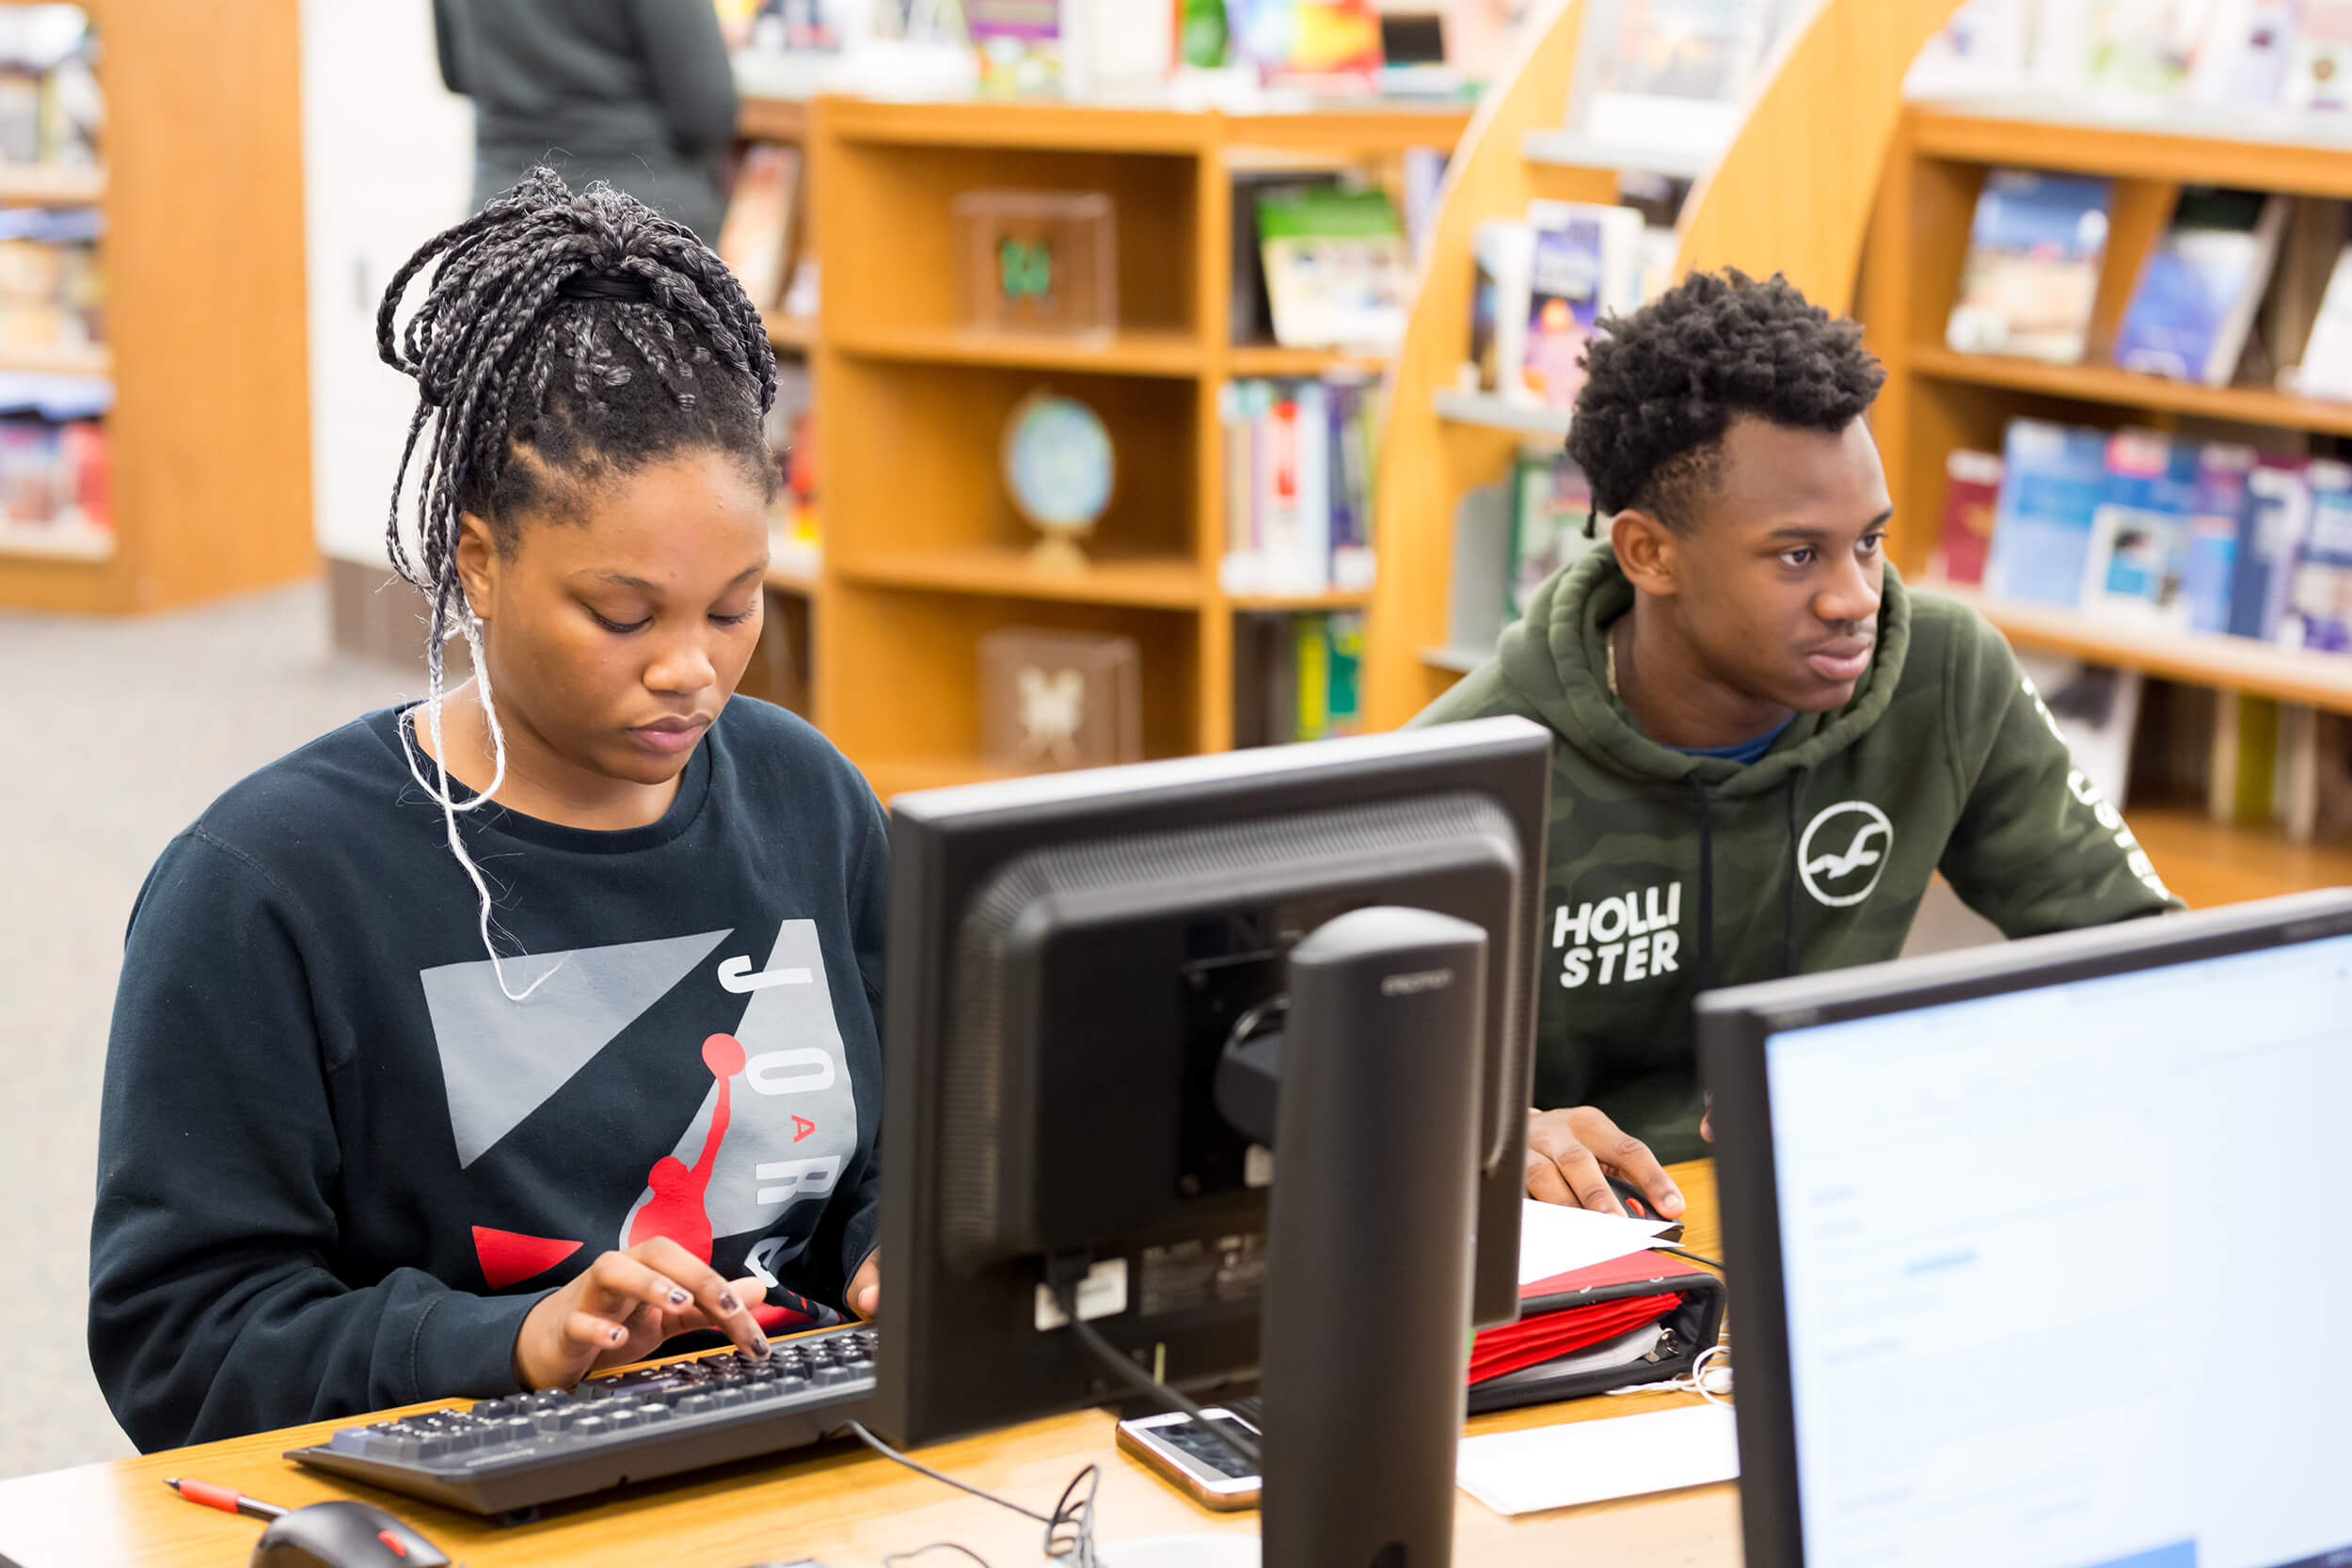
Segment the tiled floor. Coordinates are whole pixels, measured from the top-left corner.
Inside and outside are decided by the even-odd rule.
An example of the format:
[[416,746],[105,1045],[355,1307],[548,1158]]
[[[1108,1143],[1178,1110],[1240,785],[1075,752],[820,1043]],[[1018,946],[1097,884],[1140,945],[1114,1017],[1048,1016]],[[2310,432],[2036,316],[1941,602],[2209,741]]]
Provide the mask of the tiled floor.
[[101,1069],[124,922],[146,872],[164,844],[231,782],[278,754],[417,684],[406,672],[337,657],[326,649],[324,592],[309,585],[174,614],[133,620],[78,620],[0,613],[0,1238],[14,1273],[12,1319],[21,1329],[0,1386],[0,1478],[131,1452],[97,1391],[84,1351],[85,1280]]

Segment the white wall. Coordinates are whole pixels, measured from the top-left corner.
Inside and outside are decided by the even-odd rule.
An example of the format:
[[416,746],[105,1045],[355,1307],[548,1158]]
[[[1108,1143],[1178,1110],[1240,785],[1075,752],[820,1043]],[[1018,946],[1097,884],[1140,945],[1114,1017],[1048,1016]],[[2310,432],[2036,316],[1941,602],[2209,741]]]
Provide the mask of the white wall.
[[391,481],[415,400],[414,384],[377,358],[373,325],[382,290],[393,272],[422,241],[466,215],[470,192],[472,117],[469,103],[442,88],[435,55],[429,0],[304,0],[301,8],[305,197],[309,294],[309,332],[315,531],[323,553],[355,562],[384,564],[383,529]]

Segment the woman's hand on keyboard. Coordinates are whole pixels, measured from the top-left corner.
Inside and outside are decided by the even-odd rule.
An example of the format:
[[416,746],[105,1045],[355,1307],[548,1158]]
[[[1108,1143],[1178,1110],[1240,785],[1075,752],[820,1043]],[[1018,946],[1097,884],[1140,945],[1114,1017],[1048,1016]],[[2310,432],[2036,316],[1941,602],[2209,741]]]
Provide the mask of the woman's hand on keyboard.
[[707,1328],[724,1332],[746,1355],[766,1356],[769,1339],[750,1313],[764,1298],[765,1287],[755,1278],[728,1281],[669,1237],[657,1237],[622,1251],[606,1251],[576,1277],[540,1301],[526,1317],[513,1351],[514,1370],[525,1389],[569,1386],[596,1370],[644,1358],[674,1335]]

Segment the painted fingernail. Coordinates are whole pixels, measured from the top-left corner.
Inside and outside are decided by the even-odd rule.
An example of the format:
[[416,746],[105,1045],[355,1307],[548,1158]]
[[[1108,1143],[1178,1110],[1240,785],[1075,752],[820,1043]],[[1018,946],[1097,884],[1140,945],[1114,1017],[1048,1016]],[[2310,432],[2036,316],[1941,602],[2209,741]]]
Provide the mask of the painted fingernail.
[[718,1306],[723,1312],[731,1313],[740,1310],[740,1303],[731,1291],[723,1291],[718,1298]]
[[691,1302],[691,1294],[682,1288],[673,1285],[668,1291],[668,1303],[673,1307],[683,1307]]
[[770,1353],[770,1342],[764,1334],[755,1333],[753,1347],[755,1357],[766,1358]]
[[623,1328],[616,1326],[609,1331],[607,1338],[610,1342],[616,1345],[622,1343],[626,1338],[626,1334]]

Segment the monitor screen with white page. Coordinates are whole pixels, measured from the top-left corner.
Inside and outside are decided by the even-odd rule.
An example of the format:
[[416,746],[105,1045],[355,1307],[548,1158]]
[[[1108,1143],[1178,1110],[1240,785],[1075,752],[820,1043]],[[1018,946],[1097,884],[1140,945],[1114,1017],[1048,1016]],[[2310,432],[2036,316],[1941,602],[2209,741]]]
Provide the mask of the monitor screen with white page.
[[2342,1337],[2352,1297],[2352,891],[2308,895],[1713,993],[1698,1004],[1718,1151],[1727,1257],[1734,1287],[1743,1516],[1748,1568],[2348,1568],[2352,1563],[2352,1368]]

